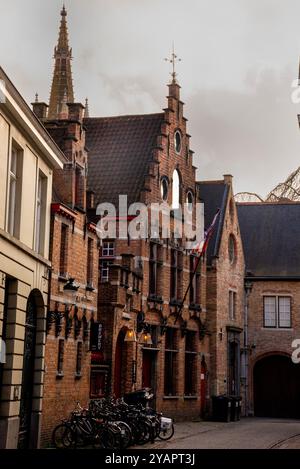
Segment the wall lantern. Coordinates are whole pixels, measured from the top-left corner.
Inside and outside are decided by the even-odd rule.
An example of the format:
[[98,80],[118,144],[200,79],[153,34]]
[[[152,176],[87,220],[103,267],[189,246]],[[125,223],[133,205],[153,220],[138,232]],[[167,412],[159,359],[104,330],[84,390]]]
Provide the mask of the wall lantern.
[[124,342],[137,342],[136,334],[134,330],[132,329],[127,329],[126,334],[124,340]]
[[144,331],[143,331],[140,338],[140,343],[144,345],[152,345],[153,343],[152,338],[150,332]]
[[73,305],[76,303],[76,299],[77,293],[79,286],[77,286],[74,282],[75,279],[74,278],[70,278],[64,286],[63,288],[64,292],[64,295],[69,302],[70,303]]

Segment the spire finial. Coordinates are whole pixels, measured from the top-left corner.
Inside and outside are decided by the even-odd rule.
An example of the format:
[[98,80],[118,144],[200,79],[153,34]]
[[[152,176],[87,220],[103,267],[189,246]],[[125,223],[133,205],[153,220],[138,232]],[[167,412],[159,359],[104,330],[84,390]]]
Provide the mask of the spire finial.
[[177,76],[176,69],[176,63],[181,61],[181,57],[180,59],[175,53],[174,46],[174,42],[173,40],[172,46],[172,50],[171,57],[169,58],[165,58],[164,60],[172,64],[172,72],[170,72],[170,74],[172,77],[172,83],[177,83],[176,76]]
[[89,112],[89,107],[88,98],[86,98],[85,101],[85,112],[84,117],[86,118],[90,117]]
[[39,102],[38,93],[36,93],[35,96],[35,103],[38,103]]
[[63,17],[67,16],[67,12],[65,6],[65,5],[64,3],[61,11],[61,16]]

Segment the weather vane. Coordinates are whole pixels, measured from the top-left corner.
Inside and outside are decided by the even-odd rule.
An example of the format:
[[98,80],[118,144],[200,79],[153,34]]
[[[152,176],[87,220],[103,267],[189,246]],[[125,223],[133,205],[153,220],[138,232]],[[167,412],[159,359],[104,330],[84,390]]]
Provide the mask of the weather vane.
[[174,43],[173,41],[171,58],[165,58],[164,60],[172,64],[172,72],[170,73],[172,77],[172,82],[175,83],[176,83],[176,78],[177,74],[175,70],[176,68],[176,63],[181,61],[181,58],[177,58],[179,57],[175,54],[174,47]]

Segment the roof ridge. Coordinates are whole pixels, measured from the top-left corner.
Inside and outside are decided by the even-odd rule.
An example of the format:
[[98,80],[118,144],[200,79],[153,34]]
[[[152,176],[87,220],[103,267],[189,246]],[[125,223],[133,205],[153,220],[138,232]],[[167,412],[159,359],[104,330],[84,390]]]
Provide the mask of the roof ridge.
[[300,205],[300,201],[286,201],[282,202],[278,201],[279,202],[236,202],[236,205],[239,206],[276,206],[289,205],[287,206],[294,205]]
[[208,180],[200,181],[196,181],[196,184],[203,184],[207,185],[211,184],[209,185],[216,184],[224,184],[224,185],[226,184],[224,180],[222,179],[220,180]]
[[97,116],[85,118],[85,120],[110,120],[115,119],[134,118],[141,118],[159,116],[164,116],[164,112],[158,112],[158,113],[138,114],[130,114],[111,116],[103,116],[95,117]]

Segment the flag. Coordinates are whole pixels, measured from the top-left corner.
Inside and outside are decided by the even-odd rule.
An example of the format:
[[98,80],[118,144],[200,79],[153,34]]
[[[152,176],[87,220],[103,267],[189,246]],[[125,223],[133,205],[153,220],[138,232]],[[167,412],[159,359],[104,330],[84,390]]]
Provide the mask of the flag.
[[198,254],[198,258],[188,286],[180,306],[175,318],[174,325],[177,321],[181,313],[184,303],[192,284],[193,280],[194,277],[200,264],[201,257],[204,255],[208,246],[209,241],[214,231],[215,226],[220,212],[219,208],[216,213],[211,224],[204,233],[204,239],[200,242],[193,248],[193,252]]
[[205,254],[206,251],[208,246],[209,241],[213,233],[220,211],[220,209],[219,208],[217,212],[215,215],[211,224],[204,233],[204,237],[203,240],[198,243],[192,248],[192,252],[199,255],[200,257]]

